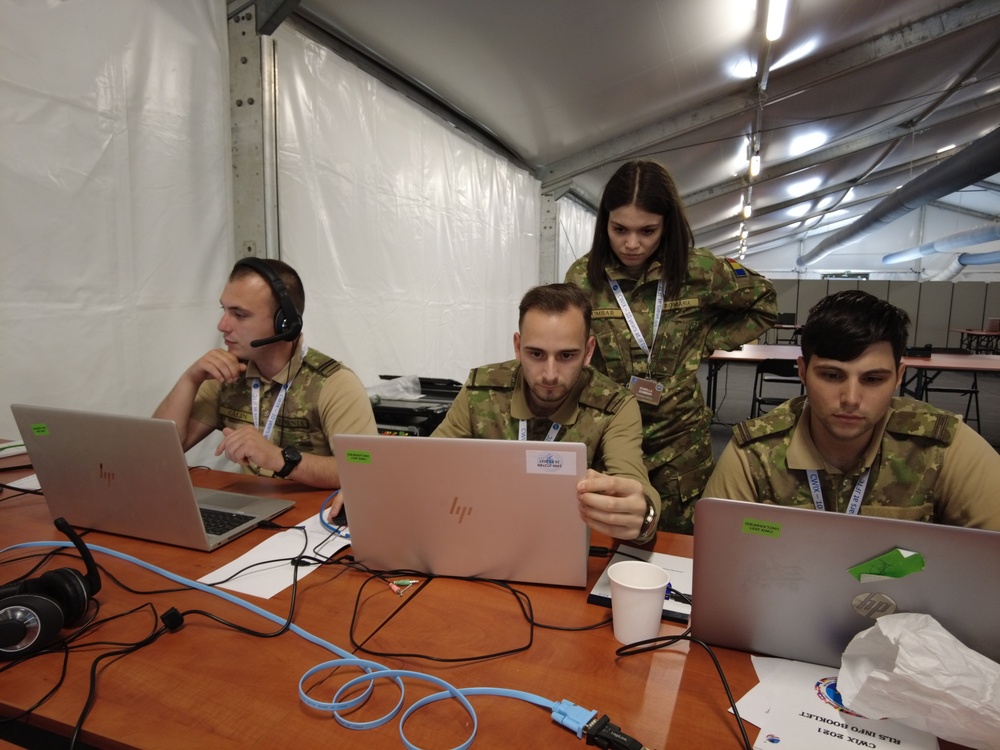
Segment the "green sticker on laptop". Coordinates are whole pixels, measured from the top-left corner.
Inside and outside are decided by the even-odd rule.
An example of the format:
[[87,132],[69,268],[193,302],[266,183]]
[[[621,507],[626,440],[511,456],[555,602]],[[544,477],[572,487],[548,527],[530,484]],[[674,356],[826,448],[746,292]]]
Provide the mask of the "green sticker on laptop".
[[370,451],[360,450],[348,450],[345,455],[346,461],[350,463],[365,464],[370,464],[372,463]]
[[781,531],[781,524],[772,522],[748,518],[744,518],[742,529],[743,533],[774,538],[780,537]]
[[851,568],[847,571],[858,580],[864,582],[876,580],[899,579],[924,569],[925,563],[924,558],[917,552],[897,548]]

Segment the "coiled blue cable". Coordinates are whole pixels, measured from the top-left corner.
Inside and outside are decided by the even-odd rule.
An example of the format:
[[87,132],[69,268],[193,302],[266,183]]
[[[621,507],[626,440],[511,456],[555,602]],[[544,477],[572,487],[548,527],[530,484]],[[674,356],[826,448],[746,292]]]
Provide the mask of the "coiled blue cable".
[[[472,730],[468,739],[451,750],[468,750],[475,739],[478,728],[478,718],[467,696],[485,695],[518,699],[553,711],[553,719],[581,735],[580,719],[592,716],[597,712],[582,710],[574,715],[572,723],[561,713],[568,706],[571,712],[578,707],[566,701],[556,702],[534,694],[516,690],[484,687],[459,689],[447,682],[431,675],[414,671],[390,669],[376,662],[356,657],[351,653],[293,624],[288,629],[308,641],[342,657],[318,665],[307,671],[299,681],[298,692],[303,703],[319,710],[331,712],[338,723],[349,729],[364,730],[382,726],[400,713],[405,697],[403,678],[417,679],[439,686],[444,690],[418,700],[401,715],[399,722],[400,739],[407,750],[421,750],[405,736],[404,725],[408,718],[419,709],[431,703],[450,698],[457,700],[472,720]],[[135,564],[174,582],[229,601],[279,625],[285,625],[285,619],[227,592],[178,575],[135,557],[109,548],[88,544],[88,549]],[[356,723],[339,714],[362,705],[372,695],[376,679],[389,679],[395,683],[400,693],[399,701],[386,715],[370,721]],[[355,666],[365,673],[348,681],[336,691],[332,702],[319,701],[306,694],[304,684],[313,676],[322,671]],[[45,547],[73,547],[71,542],[51,541],[19,543],[0,550],[0,555],[19,549]],[[339,697],[351,688],[366,684],[364,692],[353,699],[341,701]]]

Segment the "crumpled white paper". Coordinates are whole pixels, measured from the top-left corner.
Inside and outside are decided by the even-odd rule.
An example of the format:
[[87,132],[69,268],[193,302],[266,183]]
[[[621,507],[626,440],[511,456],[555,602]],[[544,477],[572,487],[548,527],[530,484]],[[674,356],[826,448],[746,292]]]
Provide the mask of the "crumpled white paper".
[[419,377],[415,375],[406,375],[398,377],[379,381],[374,385],[366,387],[366,391],[370,399],[377,403],[380,399],[403,400],[418,400],[423,398]]
[[900,613],[880,617],[874,626],[856,635],[844,651],[837,687],[845,706],[866,716],[888,718],[934,734],[940,738],[981,750],[1000,750],[1000,665],[965,646],[927,614]]

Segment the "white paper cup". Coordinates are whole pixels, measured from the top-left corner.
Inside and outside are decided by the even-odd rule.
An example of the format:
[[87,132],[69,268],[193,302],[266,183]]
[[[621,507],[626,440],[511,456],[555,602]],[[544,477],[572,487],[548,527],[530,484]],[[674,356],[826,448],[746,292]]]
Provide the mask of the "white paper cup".
[[616,639],[624,645],[655,637],[659,634],[666,588],[670,578],[668,573],[658,566],[647,562],[629,560],[613,564],[608,569],[612,602],[613,631]]

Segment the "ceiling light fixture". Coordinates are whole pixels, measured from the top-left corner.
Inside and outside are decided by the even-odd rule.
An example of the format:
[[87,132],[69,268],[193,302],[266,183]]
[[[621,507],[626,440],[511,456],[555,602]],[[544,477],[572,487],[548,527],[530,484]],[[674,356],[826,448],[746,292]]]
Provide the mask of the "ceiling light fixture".
[[749,170],[750,177],[756,177],[759,175],[761,167],[761,157],[758,151],[752,154],[750,159]]
[[768,7],[768,12],[766,26],[766,39],[771,42],[778,40],[782,36],[787,8],[787,0],[770,0]]

